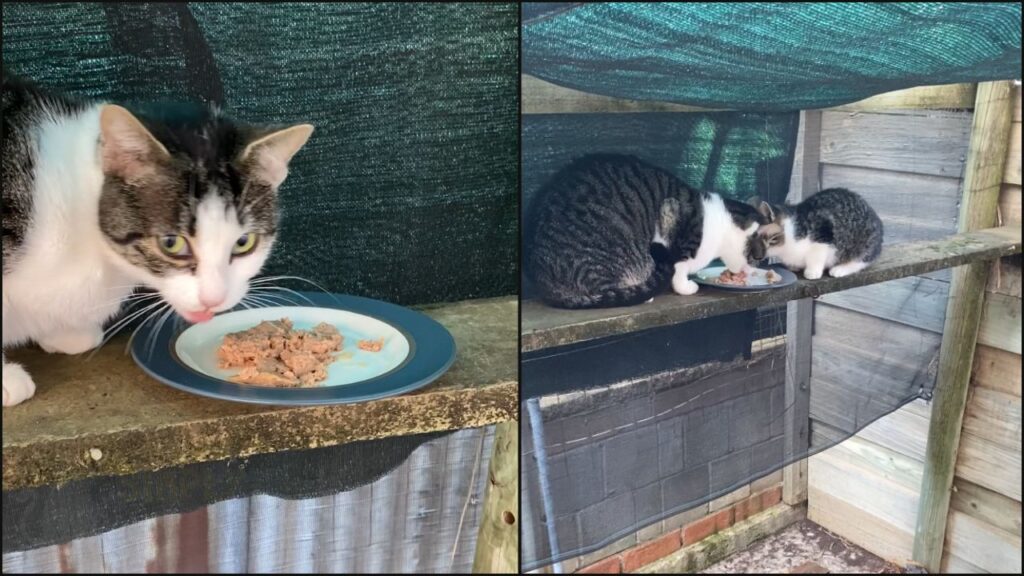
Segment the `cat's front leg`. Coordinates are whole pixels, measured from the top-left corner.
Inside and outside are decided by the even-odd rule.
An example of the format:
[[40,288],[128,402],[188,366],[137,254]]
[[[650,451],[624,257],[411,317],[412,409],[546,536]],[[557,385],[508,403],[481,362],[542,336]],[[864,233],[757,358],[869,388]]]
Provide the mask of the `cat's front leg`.
[[824,272],[825,266],[827,262],[829,253],[827,245],[816,245],[811,247],[807,254],[803,274],[806,279],[816,280],[821,278]]
[[673,288],[676,293],[682,295],[690,295],[694,294],[698,291],[699,287],[695,282],[689,279],[689,261],[675,263],[675,272],[672,281]]
[[729,272],[736,274],[743,272],[749,273],[754,269],[748,262],[744,255],[732,255],[724,255],[721,257]]
[[46,336],[37,340],[42,349],[50,353],[60,353],[72,355],[82,353],[97,347],[102,342],[104,333],[101,326],[93,325],[89,326],[70,328]]
[[22,366],[14,363],[8,363],[4,354],[2,364],[2,404],[4,408],[16,405],[32,397],[35,391],[35,385],[32,379]]

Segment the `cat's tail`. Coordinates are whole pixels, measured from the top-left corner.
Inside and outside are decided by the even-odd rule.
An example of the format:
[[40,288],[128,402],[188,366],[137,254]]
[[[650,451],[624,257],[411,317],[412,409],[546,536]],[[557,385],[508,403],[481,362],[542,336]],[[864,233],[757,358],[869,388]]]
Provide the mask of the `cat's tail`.
[[622,307],[643,304],[665,290],[670,285],[674,272],[674,265],[668,261],[656,261],[654,270],[643,283],[625,287],[617,286],[601,289],[588,294],[582,294],[578,293],[555,304],[565,308],[577,309]]

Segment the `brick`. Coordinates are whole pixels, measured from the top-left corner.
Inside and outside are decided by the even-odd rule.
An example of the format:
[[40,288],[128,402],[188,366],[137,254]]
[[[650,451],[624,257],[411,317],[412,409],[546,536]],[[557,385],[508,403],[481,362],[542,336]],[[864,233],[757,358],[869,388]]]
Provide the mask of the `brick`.
[[684,466],[683,429],[683,416],[679,416],[657,423],[658,437],[659,463],[661,476],[668,476],[682,471]]
[[708,514],[708,504],[704,504],[669,517],[664,520],[665,531],[674,530],[681,530],[683,526]]
[[707,497],[709,488],[709,476],[707,464],[693,469],[684,471],[664,479],[661,484],[662,488],[662,498],[665,508],[670,509],[683,506],[702,501]]
[[750,516],[750,513],[748,507],[748,500],[743,500],[743,501],[736,503],[732,508],[734,512],[734,523],[738,523],[744,520]]
[[713,500],[709,504],[709,512],[715,512],[729,508],[730,506],[751,496],[751,485],[745,485],[740,488]]
[[709,462],[726,454],[729,450],[729,441],[730,425],[728,404],[707,408],[686,414],[684,425],[684,432],[683,436],[685,453],[685,463],[687,467],[692,467]]
[[688,546],[697,542],[715,533],[716,529],[716,517],[713,515],[691,523],[682,529],[682,542],[684,546]]
[[777,466],[784,460],[784,437],[778,437],[754,446],[750,450],[751,457],[750,466],[750,474],[753,476],[761,475]]
[[617,574],[621,573],[621,559],[618,555],[609,557],[578,570],[577,573],[588,574]]
[[716,532],[723,530],[733,525],[734,511],[731,507],[716,513],[713,517],[715,520],[715,526]]
[[600,540],[609,534],[635,526],[635,515],[633,493],[624,493],[609,498],[581,511],[579,515],[580,536],[583,542],[594,542]]
[[751,452],[749,448],[730,454],[712,462],[710,466],[710,492],[718,493],[747,480],[750,474]]
[[678,531],[674,531],[655,540],[624,552],[622,556],[622,568],[624,572],[633,572],[643,566],[668,555],[677,550],[681,547],[680,535]]
[[808,561],[790,570],[789,573],[794,574],[829,574],[828,570],[816,563]]
[[620,552],[635,547],[637,543],[636,534],[631,534],[596,551],[586,554],[579,558],[579,565],[584,566],[597,563],[613,555],[621,558]]
[[[730,402],[730,449],[734,451],[746,448],[765,441],[770,437],[771,430],[771,414],[770,391],[766,390],[735,399]],[[763,378],[766,376],[758,375],[754,378]]]
[[602,448],[599,444],[582,446],[548,458],[548,465],[552,500],[559,511],[576,511],[599,503],[605,499],[605,483]]
[[747,500],[747,506],[748,516],[752,516],[762,511],[762,501],[760,495],[757,495],[752,497]]
[[761,492],[761,500],[762,510],[766,510],[780,503],[782,498],[782,486],[777,486],[768,490]]

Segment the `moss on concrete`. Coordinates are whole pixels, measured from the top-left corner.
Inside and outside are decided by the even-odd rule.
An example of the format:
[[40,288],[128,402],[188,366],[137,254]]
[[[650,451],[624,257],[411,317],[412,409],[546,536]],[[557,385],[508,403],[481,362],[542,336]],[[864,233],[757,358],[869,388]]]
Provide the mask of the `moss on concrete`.
[[117,338],[91,358],[48,355],[35,348],[15,351],[11,359],[24,363],[38,385],[35,397],[22,405],[3,410],[3,490],[58,484],[95,475],[121,475],[173,466],[287,450],[305,449],[363,440],[476,427],[514,419],[518,412],[518,387],[517,300],[513,297],[437,305],[423,311],[443,324],[454,336],[458,349],[457,361],[441,379],[416,393],[356,404],[285,408],[234,403],[196,396],[166,386],[145,375],[124,352],[127,338]]

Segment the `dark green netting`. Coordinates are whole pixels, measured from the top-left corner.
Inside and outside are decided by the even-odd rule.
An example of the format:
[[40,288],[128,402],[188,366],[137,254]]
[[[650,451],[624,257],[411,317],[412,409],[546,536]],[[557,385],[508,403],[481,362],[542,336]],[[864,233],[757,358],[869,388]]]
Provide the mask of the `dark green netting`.
[[297,155],[282,192],[285,216],[279,241],[266,272],[304,276],[332,290],[413,304],[510,294],[517,291],[518,9],[514,4],[252,4],[236,3],[146,4],[3,4],[3,70],[73,94],[130,102],[173,99],[194,99],[222,103],[230,115],[252,122],[310,122],[318,128],[306,148]]
[[563,86],[600,94],[634,99],[669,101],[716,108],[755,110],[790,110],[830,107],[859,100],[875,94],[914,86],[1021,78],[1021,4],[1013,3],[530,3],[523,8],[523,72]]

